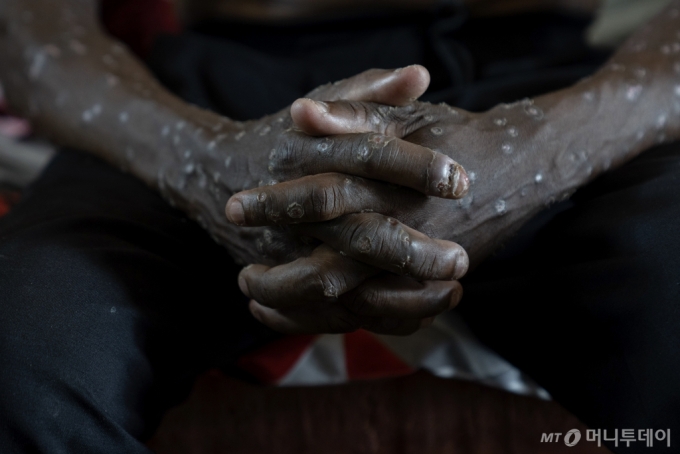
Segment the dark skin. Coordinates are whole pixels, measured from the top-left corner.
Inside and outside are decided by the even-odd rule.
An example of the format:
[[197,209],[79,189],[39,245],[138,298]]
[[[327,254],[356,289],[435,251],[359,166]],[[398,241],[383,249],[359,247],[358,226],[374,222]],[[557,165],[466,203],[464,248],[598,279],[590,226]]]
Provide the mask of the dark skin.
[[[7,89],[8,99],[15,109],[30,119],[37,129],[57,143],[85,150],[138,177],[202,225],[241,263],[282,263],[309,254],[318,243],[285,230],[254,229],[233,225],[224,217],[224,207],[229,197],[239,191],[320,172],[343,172],[347,177],[366,176],[389,182],[408,181],[412,188],[440,197],[459,197],[465,192],[467,179],[464,170],[447,156],[412,144],[396,145],[373,134],[354,134],[338,138],[334,148],[345,153],[347,160],[316,160],[322,140],[291,130],[293,123],[288,109],[259,120],[239,123],[187,104],[165,91],[127,50],[102,32],[97,21],[96,2],[72,0],[63,2],[13,0],[0,3],[0,77]],[[309,96],[328,101],[341,99],[406,106],[425,91],[430,77],[422,67],[410,67],[398,71],[372,70],[345,81],[319,88]],[[419,261],[440,264],[425,270],[417,276],[425,282],[444,279],[445,297],[457,302],[460,285],[452,280],[461,277],[467,269],[467,254],[457,243],[418,236],[423,247]],[[352,150],[365,146],[372,150],[385,149],[395,153],[395,161],[381,162],[377,154],[358,160],[353,159]],[[371,267],[356,264],[349,258],[344,258],[363,279],[377,272]],[[433,295],[426,285],[408,304],[441,297],[441,291]],[[373,266],[392,269],[376,252],[365,256]],[[426,185],[430,178],[457,183],[444,190]],[[380,320],[374,317],[365,325],[374,324],[379,332],[392,332],[382,328]],[[279,156],[306,163],[286,167]],[[410,332],[421,326],[418,320],[410,322]],[[299,217],[294,206],[289,215],[293,218]],[[409,121],[415,125],[425,120],[416,118]]]
[[[262,303],[250,303],[255,316],[273,328],[288,332],[347,332],[362,326],[376,331],[403,335],[428,324],[432,316],[455,305],[461,297],[460,284],[449,279],[460,277],[467,268],[467,257],[451,238],[464,243],[476,264],[539,209],[651,145],[662,132],[667,141],[677,136],[677,116],[673,116],[673,60],[653,52],[623,50],[614,60],[624,71],[603,71],[591,80],[526,104],[473,115],[442,106],[409,103],[424,91],[428,78],[419,67],[396,73],[374,73],[312,93],[313,98],[332,102],[320,106],[302,99],[288,112],[241,125],[189,106],[167,94],[134,59],[98,31],[92,3],[31,1],[9,1],[0,6],[2,61],[0,77],[10,86],[10,100],[58,142],[88,150],[137,175],[205,226],[235,257],[247,262],[269,262],[248,268],[239,276],[242,289]],[[674,40],[674,23],[663,23],[638,35],[651,50]],[[291,182],[239,195],[227,208],[227,215],[240,226],[229,225],[220,213],[229,195],[273,180]],[[475,173],[471,199],[449,201],[465,192],[465,174],[448,157],[454,157]],[[409,188],[388,187],[363,178],[408,184]],[[241,225],[270,225],[274,228],[247,229]],[[304,133],[288,130],[293,120]],[[383,270],[414,276],[397,278]],[[244,207],[241,218],[234,202]],[[318,248],[310,236],[325,243]],[[341,159],[324,159],[325,152]],[[394,109],[379,104],[402,105]],[[297,258],[289,264],[268,268]]]
[[[345,134],[365,117],[382,117],[379,128],[391,129],[396,137],[442,152],[462,163],[474,181],[467,197],[459,201],[429,198],[409,190],[387,187],[380,183],[363,180],[348,186],[340,182],[329,186],[328,178],[313,177],[236,195],[233,199],[247,207],[245,217],[251,225],[274,224],[265,221],[263,213],[289,203],[305,204],[319,189],[336,197],[326,204],[334,209],[304,220],[312,223],[297,227],[299,232],[316,237],[353,258],[361,259],[362,235],[355,235],[355,243],[344,242],[340,236],[350,219],[361,218],[365,214],[349,214],[369,209],[399,220],[408,226],[435,238],[454,239],[467,249],[473,267],[480,262],[533,215],[555,201],[563,199],[600,174],[621,165],[655,144],[677,140],[680,133],[680,45],[677,34],[680,29],[680,2],[676,1],[655,19],[636,33],[598,73],[570,88],[512,105],[499,106],[487,112],[475,114],[441,106],[418,103],[384,113],[379,106],[342,102],[331,103],[321,111],[313,102],[299,99],[293,107],[293,117],[300,128],[310,135]],[[358,313],[367,302],[391,308],[397,298],[395,290],[388,298],[367,288],[346,286],[338,299],[321,298],[309,303],[298,287],[282,288],[279,282],[291,280],[299,266],[303,268],[309,264],[303,259],[280,267],[252,266],[241,273],[242,288],[253,298],[250,309],[265,323],[284,332],[313,332],[331,329],[328,321],[336,317],[348,320],[350,329],[361,325],[361,319],[346,315]],[[403,263],[408,260],[408,250],[396,239],[387,246],[385,255],[393,258],[394,272],[404,272]],[[342,282],[354,282],[343,267],[334,268],[327,262],[314,268],[314,275],[331,276]],[[432,121],[414,130],[397,118],[422,115]],[[252,203],[261,192],[274,196],[275,204]],[[398,281],[383,275],[386,288],[398,288]],[[290,308],[290,301],[302,303]]]

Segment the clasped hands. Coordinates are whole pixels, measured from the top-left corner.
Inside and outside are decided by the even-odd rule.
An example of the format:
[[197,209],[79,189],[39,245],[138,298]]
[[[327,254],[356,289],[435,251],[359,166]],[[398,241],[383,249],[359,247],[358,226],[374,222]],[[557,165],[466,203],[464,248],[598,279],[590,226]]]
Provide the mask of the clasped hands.
[[[341,333],[363,328],[380,334],[409,334],[432,323],[434,317],[458,305],[463,293],[458,281],[469,268],[469,258],[462,246],[449,240],[456,234],[455,225],[467,225],[473,217],[461,207],[471,204],[471,195],[465,198],[473,178],[448,154],[455,154],[454,135],[467,139],[466,128],[479,129],[474,115],[448,107],[415,102],[428,88],[429,75],[423,67],[414,66],[394,71],[372,70],[334,85],[321,88],[294,103],[289,111],[293,126],[282,134],[289,136],[270,152],[269,170],[277,179],[271,184],[235,194],[226,205],[226,217],[235,225],[246,227],[269,226],[258,246],[265,256],[281,247],[281,238],[295,237],[312,252],[289,262],[269,266],[260,264],[247,266],[239,275],[240,289],[251,299],[250,310],[258,320],[278,331],[288,333]],[[504,129],[492,132],[486,143],[502,140],[494,136],[507,133]],[[474,216],[476,224],[491,215]],[[485,161],[478,155],[472,162]]]

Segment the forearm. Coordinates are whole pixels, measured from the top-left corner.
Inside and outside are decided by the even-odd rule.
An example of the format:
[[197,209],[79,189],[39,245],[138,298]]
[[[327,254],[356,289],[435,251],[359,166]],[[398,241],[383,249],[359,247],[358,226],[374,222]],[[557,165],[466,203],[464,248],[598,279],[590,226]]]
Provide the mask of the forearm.
[[556,120],[554,125],[546,123],[545,140],[555,143],[556,154],[552,158],[553,172],[560,175],[555,179],[568,190],[574,189],[598,174],[622,164],[654,145],[680,139],[680,43],[677,38],[680,27],[680,1],[675,0],[673,4],[628,40],[601,70],[591,77],[566,90],[535,99],[537,106],[548,105]]
[[[486,131],[491,137],[487,142],[495,153],[481,155],[455,156],[468,170],[475,172],[477,180],[472,187],[470,199],[471,207],[461,210],[455,217],[459,221],[453,237],[467,248],[473,264],[479,263],[501,243],[512,235],[529,219],[545,207],[566,197],[602,173],[626,162],[657,143],[673,141],[680,139],[680,46],[677,42],[680,22],[673,11],[680,10],[680,1],[676,1],[668,9],[632,37],[601,70],[591,77],[569,88],[511,105],[501,105],[475,119],[475,129]],[[463,135],[459,142],[466,143],[475,138]]]
[[[245,126],[184,103],[162,88],[135,57],[99,29],[94,2],[33,0],[5,0],[0,6],[0,74],[12,105],[32,121],[39,131],[57,143],[91,153],[134,175],[162,194],[166,200],[200,223],[239,260],[251,261],[258,256],[254,242],[248,239],[258,232],[245,233],[226,221],[224,214],[225,202],[234,192],[254,186],[266,171],[266,161],[255,157],[252,143],[244,148],[242,138]],[[270,148],[261,140],[265,156]],[[261,161],[264,172],[252,163]]]
[[[0,42],[0,77],[7,87],[8,97],[13,107],[30,119],[40,132],[60,144],[85,150],[129,171],[150,185],[158,187],[158,169],[177,166],[186,150],[204,148],[216,131],[223,133],[236,131],[237,125],[215,114],[188,106],[161,87],[138,60],[123,47],[101,31],[97,22],[95,2],[56,2],[41,0],[24,1],[10,0],[5,2],[0,13],[7,32]],[[204,128],[207,134],[197,134],[198,128]]]

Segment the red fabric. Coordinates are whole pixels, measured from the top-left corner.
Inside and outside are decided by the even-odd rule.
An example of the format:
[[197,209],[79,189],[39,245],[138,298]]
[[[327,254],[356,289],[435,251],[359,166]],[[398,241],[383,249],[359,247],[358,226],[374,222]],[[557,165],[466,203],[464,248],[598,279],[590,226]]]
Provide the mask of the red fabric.
[[7,214],[12,206],[17,203],[20,197],[18,193],[14,192],[0,192],[0,217],[1,217]]
[[386,346],[381,341],[371,334],[363,330],[360,330],[344,336],[344,340],[347,372],[349,380],[372,379],[405,375],[415,372],[412,368],[398,357]]
[[0,218],[9,212],[9,204],[1,195],[0,198]]
[[126,43],[136,54],[143,58],[147,56],[157,36],[161,34],[175,34],[181,32],[181,26],[173,4],[170,0],[102,0],[102,22],[111,35]]
[[267,384],[275,384],[289,372],[292,367],[296,364],[302,355],[312,344],[316,340],[318,336],[314,335],[296,335],[285,337],[266,345],[259,349],[240,358],[237,363],[240,368],[250,373],[254,376],[261,382]]

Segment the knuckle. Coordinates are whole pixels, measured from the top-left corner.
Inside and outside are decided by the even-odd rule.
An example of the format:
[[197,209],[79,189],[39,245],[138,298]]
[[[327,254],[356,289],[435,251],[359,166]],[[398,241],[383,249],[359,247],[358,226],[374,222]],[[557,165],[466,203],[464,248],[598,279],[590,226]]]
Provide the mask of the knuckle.
[[431,106],[427,104],[412,104],[407,106],[395,108],[390,112],[391,122],[395,129],[395,133],[401,137],[406,136],[427,125],[434,121],[434,117],[431,112],[426,108]]
[[333,140],[329,138],[320,140],[316,138],[308,136],[298,131],[291,130],[287,133],[285,138],[270,160],[270,164],[280,171],[287,172],[288,175],[304,175],[309,164],[318,159],[320,154],[325,154],[333,150]]
[[411,267],[413,251],[410,236],[397,220],[378,214],[377,227],[373,237],[376,238],[374,254],[386,265],[390,265],[398,274],[408,274]]
[[407,275],[412,266],[412,253],[413,249],[410,236],[396,220],[382,215],[368,213],[355,216],[347,232],[348,250],[356,256],[369,256],[377,258],[383,265],[391,264],[396,272]]
[[343,195],[339,188],[333,184],[328,184],[318,188],[312,188],[309,198],[312,211],[316,220],[324,221],[332,219],[338,216],[342,211],[342,205]]
[[316,265],[309,267],[306,271],[306,275],[304,281],[308,283],[305,287],[305,295],[314,299],[337,298],[339,294],[343,292],[345,287],[344,280],[340,278],[333,272],[325,272],[320,265]]
[[285,138],[270,158],[269,164],[280,171],[287,173],[297,168],[299,164],[299,158],[301,157],[299,153],[304,141],[300,134],[290,130],[285,136]]
[[365,122],[366,115],[366,111],[364,108],[362,103],[353,101],[346,101],[345,104],[349,112],[350,118],[354,119],[355,122],[361,123]]
[[358,101],[351,101],[347,103],[352,112],[353,118],[357,125],[363,125],[363,128],[370,131],[384,131],[388,122],[388,115],[391,108],[387,106],[378,105],[373,103]]
[[348,233],[346,237],[348,241],[348,250],[355,255],[364,255],[371,254],[374,249],[374,241],[378,232],[378,226],[372,217],[362,215],[353,216],[353,225],[348,227]]
[[352,152],[353,163],[363,169],[367,174],[371,175],[382,167],[385,154],[386,147],[391,146],[388,150],[394,148],[394,138],[380,133],[370,133],[357,136],[357,140],[354,142]]

